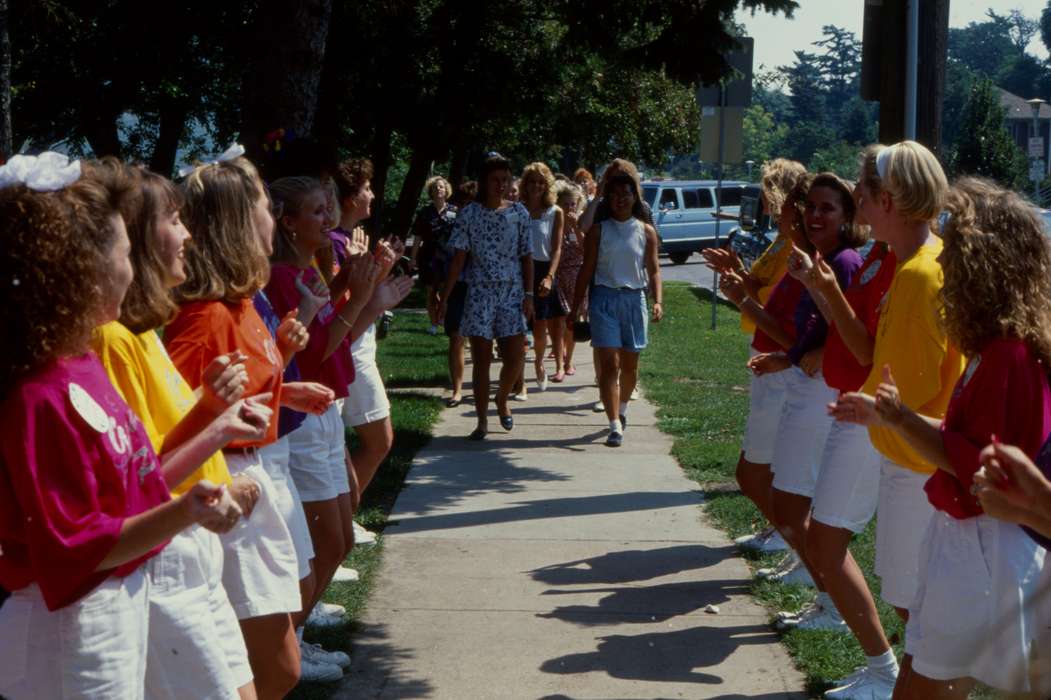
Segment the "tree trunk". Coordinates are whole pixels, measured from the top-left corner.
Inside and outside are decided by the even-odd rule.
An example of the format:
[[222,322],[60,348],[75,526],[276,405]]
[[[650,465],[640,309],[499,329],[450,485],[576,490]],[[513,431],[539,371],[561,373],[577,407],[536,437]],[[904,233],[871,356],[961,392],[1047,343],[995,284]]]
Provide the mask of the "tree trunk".
[[374,239],[385,229],[385,197],[386,187],[391,160],[391,141],[392,131],[390,126],[385,124],[376,127],[370,149],[373,168],[373,176],[371,182],[371,187],[375,197],[372,207],[372,212],[368,225],[370,237]]
[[309,137],[312,133],[319,96],[321,77],[332,10],[332,0],[262,0],[257,9],[253,28],[254,56],[250,57],[244,84],[241,139],[250,157],[257,158],[261,155],[264,137],[272,131],[281,128],[286,130],[285,139]]
[[169,178],[173,172],[179,143],[184,132],[188,111],[185,104],[166,103],[161,106],[159,129],[158,135],[150,162],[150,169]]
[[11,85],[12,55],[9,32],[9,15],[8,0],[0,0],[0,163],[5,162],[13,153],[13,137],[11,107]]
[[413,149],[407,174],[399,196],[397,206],[392,218],[389,231],[405,238],[408,232],[416,213],[419,197],[430,171],[434,151],[430,143]]
[[880,70],[880,108],[879,139],[881,143],[891,144],[903,141],[905,130],[905,103],[907,31],[907,0],[883,0],[881,22],[882,26],[881,41],[882,60]]

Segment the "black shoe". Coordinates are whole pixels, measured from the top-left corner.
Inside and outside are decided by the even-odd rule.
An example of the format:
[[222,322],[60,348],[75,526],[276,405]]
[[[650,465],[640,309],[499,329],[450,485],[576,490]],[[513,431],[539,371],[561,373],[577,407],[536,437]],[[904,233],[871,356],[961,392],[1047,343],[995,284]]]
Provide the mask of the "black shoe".
[[449,408],[455,408],[461,405],[462,399],[456,398],[450,398],[446,400],[446,406]]
[[605,442],[605,445],[611,447],[621,447],[623,440],[623,436],[621,432],[611,431],[608,436]]
[[511,431],[514,427],[514,420],[512,415],[508,415],[506,416],[500,416],[499,418],[501,426],[507,431]]
[[622,430],[626,429],[627,424],[627,420],[625,415],[622,414],[618,416],[622,427]]
[[469,440],[476,441],[480,441],[485,439],[487,434],[487,430],[479,427],[474,430],[468,437]]

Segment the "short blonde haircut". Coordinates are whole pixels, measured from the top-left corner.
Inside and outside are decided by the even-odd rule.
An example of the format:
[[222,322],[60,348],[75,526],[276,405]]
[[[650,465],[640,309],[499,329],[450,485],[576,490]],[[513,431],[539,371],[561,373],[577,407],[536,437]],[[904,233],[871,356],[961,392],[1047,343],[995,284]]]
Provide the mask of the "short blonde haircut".
[[453,192],[453,190],[450,184],[444,177],[437,175],[429,178],[425,184],[425,190],[429,198],[433,198],[435,189],[439,183],[444,184],[446,193],[446,198],[449,199]]
[[808,171],[800,162],[783,158],[778,158],[763,165],[761,175],[761,187],[769,215],[775,220],[779,217],[780,211],[788,194]]
[[[935,219],[942,211],[949,186],[943,168],[935,155],[924,146],[914,141],[904,141],[887,147],[877,144],[868,147],[862,152],[859,179],[868,191],[875,195],[884,191],[889,194],[899,214],[908,221],[929,221]],[[885,160],[885,177],[880,177],[877,160],[882,153]]]
[[950,215],[945,227],[942,260],[944,284],[939,294],[944,310],[943,322],[948,336],[965,356],[977,357],[989,342],[997,338],[1012,337],[1023,340],[1048,368],[1051,364],[1051,255],[1040,214],[1019,195],[982,178],[966,177],[960,179],[947,194],[946,207]]
[[558,181],[555,186],[555,198],[557,202],[567,197],[573,197],[575,203],[572,211],[577,214],[581,213],[582,207],[582,202],[584,198],[584,194],[580,187],[572,182],[568,181]]
[[246,158],[240,157],[233,160],[204,165],[196,168],[181,185],[184,201],[180,217],[192,235],[192,243],[186,247],[185,256],[187,280],[173,292],[179,304],[194,301],[217,301],[237,302],[255,294],[269,280],[269,262],[256,234],[252,214],[257,198],[266,191],[256,169]]
[[529,181],[536,180],[543,182],[546,187],[542,200],[543,206],[549,207],[555,204],[555,179],[549,167],[545,164],[541,162],[533,162],[526,166],[523,170],[519,183],[519,196],[521,200]]

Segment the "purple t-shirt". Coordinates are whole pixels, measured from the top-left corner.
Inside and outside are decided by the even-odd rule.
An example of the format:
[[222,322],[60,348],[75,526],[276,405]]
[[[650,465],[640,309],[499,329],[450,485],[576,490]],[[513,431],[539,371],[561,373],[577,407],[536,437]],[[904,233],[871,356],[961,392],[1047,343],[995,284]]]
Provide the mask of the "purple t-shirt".
[[[795,311],[796,342],[788,351],[788,357],[794,365],[798,365],[805,354],[823,346],[828,332],[828,325],[818,308],[808,290],[804,290]],[[840,289],[848,289],[855,274],[863,266],[863,259],[855,249],[843,246],[825,260],[835,273]]]
[[[254,307],[276,342],[277,331],[280,324],[280,320],[263,290],[259,290],[253,298]],[[292,432],[300,426],[305,419],[306,414],[287,407],[282,406],[279,411],[279,417],[278,438],[282,437]],[[301,376],[294,357],[283,372],[283,383],[300,381]]]

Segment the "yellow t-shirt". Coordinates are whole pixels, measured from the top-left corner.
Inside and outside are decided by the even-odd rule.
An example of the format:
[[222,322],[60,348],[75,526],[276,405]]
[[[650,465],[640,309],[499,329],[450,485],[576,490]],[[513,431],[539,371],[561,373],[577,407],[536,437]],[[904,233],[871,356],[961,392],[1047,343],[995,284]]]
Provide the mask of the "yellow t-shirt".
[[[751,267],[750,274],[760,282],[761,286],[758,292],[760,303],[765,305],[773,290],[786,272],[788,259],[792,248],[788,236],[779,232],[777,237]],[[741,314],[740,319],[741,330],[748,335],[753,335],[756,329],[755,323],[745,314]]]
[[[940,324],[938,294],[944,280],[941,266],[936,259],[942,249],[942,241],[934,236],[909,259],[899,263],[889,289],[884,298],[876,335],[872,369],[862,391],[873,396],[882,380],[882,366],[889,365],[904,404],[923,415],[936,418],[944,416],[955,385],[965,366],[965,359],[957,349],[950,344]],[[937,468],[922,458],[899,433],[889,428],[875,427],[869,429],[871,441],[878,451],[899,465],[921,473],[933,473]]]
[[[192,408],[197,400],[192,390],[172,363],[156,333],[149,331],[136,335],[117,321],[102,326],[95,331],[92,342],[93,348],[101,360],[111,381],[127,403],[141,420],[155,449],[159,454],[165,438]],[[217,452],[181,483],[170,490],[177,495],[183,493],[204,478],[216,484],[230,484],[231,477],[221,452]]]

